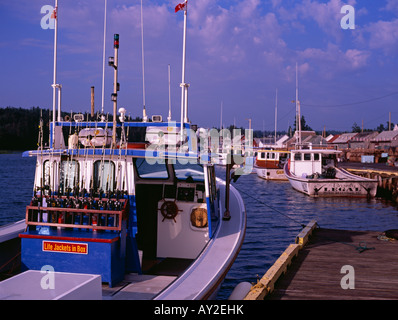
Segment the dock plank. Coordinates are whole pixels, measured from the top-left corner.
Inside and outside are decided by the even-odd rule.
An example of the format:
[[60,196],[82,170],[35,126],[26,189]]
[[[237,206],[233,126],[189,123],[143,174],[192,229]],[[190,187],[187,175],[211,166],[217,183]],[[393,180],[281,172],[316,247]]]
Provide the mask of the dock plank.
[[[286,274],[281,277],[276,283],[273,292],[265,297],[267,299],[330,299],[351,299],[355,300],[366,299],[398,299],[398,257],[397,253],[398,241],[387,241],[379,240],[378,236],[383,232],[354,231],[327,229],[319,228],[314,230],[312,238],[292,262]],[[341,273],[341,268],[346,265],[353,266],[355,289],[342,289],[341,280],[347,273]],[[361,253],[356,249],[359,245],[374,249],[365,250]]]

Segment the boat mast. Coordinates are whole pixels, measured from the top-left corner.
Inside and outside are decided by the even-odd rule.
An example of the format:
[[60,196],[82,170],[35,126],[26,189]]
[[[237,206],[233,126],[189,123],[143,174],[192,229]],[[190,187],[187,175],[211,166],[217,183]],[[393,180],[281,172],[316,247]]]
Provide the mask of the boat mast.
[[298,143],[300,146],[301,142],[301,122],[300,107],[300,103],[298,97],[298,66],[296,61],[296,101],[295,99],[296,105],[296,131],[298,127]]
[[[55,126],[56,115],[55,117],[56,103],[56,96],[57,68],[57,38],[58,22],[57,24],[58,18],[58,0],[55,0],[55,8],[53,12],[54,20],[54,54],[53,75],[53,85],[52,83],[53,91],[53,130]],[[60,116],[60,114],[59,113],[58,116],[58,120]]]
[[170,70],[170,64],[168,64],[168,82],[169,98],[169,111],[168,116],[167,118],[169,123],[171,120],[171,92],[170,87],[171,83],[170,76],[171,71]]
[[275,135],[274,142],[276,146],[277,134],[277,103],[278,89],[276,89],[275,107]]
[[118,76],[118,60],[119,38],[119,34],[114,34],[114,55],[113,64],[110,65],[114,67],[114,91],[112,95],[113,107],[113,124],[112,137],[112,141],[114,148],[116,145],[116,131],[117,121],[116,117],[117,113],[117,91],[119,91]]
[[104,20],[103,42],[103,61],[102,80],[102,102],[101,113],[103,116],[104,112],[104,93],[105,89],[104,88],[105,70],[105,56],[106,38],[106,29],[107,11],[107,0],[105,0]]
[[144,74],[145,76],[144,67],[144,44],[143,25],[143,15],[142,0],[141,1],[141,36],[142,54],[142,72],[143,90],[143,122],[147,122],[148,120],[148,118],[146,112],[145,90],[145,79]]
[[176,13],[180,10],[184,10],[184,20],[183,41],[183,45],[182,68],[182,81],[180,85],[181,89],[181,142],[183,142],[183,131],[184,123],[188,122],[187,110],[188,94],[188,90],[189,84],[185,83],[185,76],[186,54],[186,41],[187,19],[187,4],[188,0],[184,1],[186,2],[180,4],[176,6],[175,11]]

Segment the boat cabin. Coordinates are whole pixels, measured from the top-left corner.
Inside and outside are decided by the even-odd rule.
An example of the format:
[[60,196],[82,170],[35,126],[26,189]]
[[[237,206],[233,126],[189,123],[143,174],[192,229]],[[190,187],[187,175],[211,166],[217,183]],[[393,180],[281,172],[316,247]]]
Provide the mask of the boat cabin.
[[[154,268],[161,269],[161,264],[170,266],[170,260],[178,260],[180,265],[188,266],[201,252],[213,235],[220,216],[219,204],[220,197],[213,165],[199,158],[197,153],[190,149],[191,144],[187,142],[187,152],[181,152],[174,148],[145,143],[131,143],[121,140],[114,146],[108,139],[108,130],[94,130],[90,135],[86,129],[82,129],[100,125],[91,123],[60,123],[59,126],[73,125],[78,139],[64,139],[70,143],[66,148],[51,148],[25,152],[24,156],[37,156],[33,199],[26,209],[26,231],[20,235],[22,242],[22,252],[21,257],[23,268],[39,270],[45,265],[51,265],[56,271],[101,274],[102,280],[112,286],[121,280],[126,272],[144,273]],[[143,128],[145,124],[124,123],[118,131],[125,130],[120,136],[129,136],[126,128],[130,128],[130,136],[134,127]],[[174,130],[163,129],[159,131],[180,134]],[[149,128],[153,136],[154,126],[152,122]],[[65,259],[60,259],[60,253],[66,254]],[[105,135],[100,138],[96,133]],[[59,133],[63,131],[52,130]],[[164,123],[158,125],[164,127]]]
[[282,169],[284,165],[289,157],[289,152],[286,150],[270,150],[265,149],[261,150],[257,150],[256,153],[256,163],[255,161],[256,166],[264,168],[273,169]]
[[[317,175],[319,176],[328,174],[328,170],[327,169],[335,166],[337,162],[336,155],[342,152],[337,150],[323,149],[301,149],[297,150],[291,150],[291,157],[289,161],[289,166],[290,172],[299,177],[307,178],[313,175]],[[329,173],[332,171],[329,169]]]

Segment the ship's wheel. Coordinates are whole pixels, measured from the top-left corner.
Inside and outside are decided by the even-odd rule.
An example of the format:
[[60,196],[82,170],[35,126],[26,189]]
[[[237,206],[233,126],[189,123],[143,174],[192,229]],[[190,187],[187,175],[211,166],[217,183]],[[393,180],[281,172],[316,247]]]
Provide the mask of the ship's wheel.
[[165,219],[173,219],[175,223],[176,221],[175,217],[176,217],[179,211],[184,211],[179,209],[175,201],[164,201],[160,209],[159,209],[163,217],[162,223]]

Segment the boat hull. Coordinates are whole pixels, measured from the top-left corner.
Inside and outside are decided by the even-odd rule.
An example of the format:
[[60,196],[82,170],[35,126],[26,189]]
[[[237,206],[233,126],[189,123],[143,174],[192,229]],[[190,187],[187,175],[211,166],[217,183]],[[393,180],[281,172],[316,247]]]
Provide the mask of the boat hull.
[[256,172],[258,177],[259,177],[266,180],[271,180],[288,181],[287,177],[286,177],[283,169],[279,168],[266,168],[256,167],[254,168]]
[[340,178],[334,179],[311,179],[298,177],[294,175],[288,170],[287,164],[284,169],[286,177],[287,177],[292,187],[296,190],[312,197],[369,197],[371,198],[375,197],[377,190],[377,180],[364,178],[351,174],[344,170],[337,168],[336,169]]

